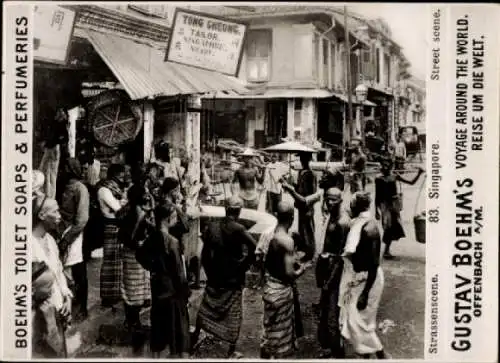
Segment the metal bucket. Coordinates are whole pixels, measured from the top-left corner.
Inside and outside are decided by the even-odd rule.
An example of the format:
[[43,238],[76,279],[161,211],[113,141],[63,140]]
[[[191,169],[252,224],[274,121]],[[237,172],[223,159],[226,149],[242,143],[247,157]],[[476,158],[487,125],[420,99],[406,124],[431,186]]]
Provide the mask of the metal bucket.
[[418,242],[424,244],[426,243],[426,221],[425,216],[421,215],[416,215],[413,220],[414,222],[415,234],[417,243]]

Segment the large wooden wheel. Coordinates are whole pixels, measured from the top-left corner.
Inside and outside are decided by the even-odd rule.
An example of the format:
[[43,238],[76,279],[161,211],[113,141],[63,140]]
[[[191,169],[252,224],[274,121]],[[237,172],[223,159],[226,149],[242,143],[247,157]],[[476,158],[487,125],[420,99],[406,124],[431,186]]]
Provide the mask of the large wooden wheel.
[[100,143],[110,147],[115,147],[125,143],[133,141],[141,129],[143,121],[142,113],[139,106],[132,102],[125,92],[118,90],[113,90],[104,92],[96,96],[89,104],[89,119],[95,139]]

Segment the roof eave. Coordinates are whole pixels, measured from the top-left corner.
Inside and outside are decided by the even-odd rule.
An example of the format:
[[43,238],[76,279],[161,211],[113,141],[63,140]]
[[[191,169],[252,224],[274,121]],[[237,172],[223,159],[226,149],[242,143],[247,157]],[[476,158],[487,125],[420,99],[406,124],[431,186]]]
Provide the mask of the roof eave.
[[[335,26],[338,26],[343,29],[345,28],[345,24],[338,19],[339,14],[335,11],[321,10],[315,10],[313,11],[295,11],[276,13],[243,14],[233,15],[228,17],[240,20],[247,21],[256,19],[269,18],[278,18],[298,16],[311,16],[318,15],[327,16],[333,19]],[[350,32],[351,36],[362,44],[364,48],[369,48],[368,44],[357,36],[351,30]]]
[[230,18],[242,20],[249,20],[267,18],[278,18],[298,16],[326,15],[330,16],[330,14],[324,11],[320,11],[314,10],[316,11],[296,11],[267,13],[249,14],[241,14],[229,15],[226,17]]

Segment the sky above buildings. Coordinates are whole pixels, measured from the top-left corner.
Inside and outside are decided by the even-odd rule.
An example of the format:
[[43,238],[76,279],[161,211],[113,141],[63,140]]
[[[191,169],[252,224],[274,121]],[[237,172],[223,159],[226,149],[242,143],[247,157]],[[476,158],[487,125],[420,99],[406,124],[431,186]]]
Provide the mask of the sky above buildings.
[[403,51],[406,56],[412,65],[411,70],[412,74],[418,78],[424,80],[426,73],[426,57],[429,53],[426,49],[428,42],[427,38],[428,26],[428,16],[429,8],[427,4],[411,3],[367,3],[355,4],[347,4],[349,10],[360,14],[369,18],[382,18],[387,22],[391,29],[394,40],[403,47]]

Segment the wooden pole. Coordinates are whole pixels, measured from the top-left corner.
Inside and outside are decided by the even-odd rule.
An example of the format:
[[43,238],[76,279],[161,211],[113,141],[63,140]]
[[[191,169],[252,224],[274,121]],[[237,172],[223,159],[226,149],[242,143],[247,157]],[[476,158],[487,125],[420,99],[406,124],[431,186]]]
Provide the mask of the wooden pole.
[[[346,90],[347,90],[348,106],[346,120],[346,124],[344,128],[343,137],[343,149],[345,144],[345,138],[348,137],[349,142],[352,137],[352,124],[353,120],[352,99],[352,92],[351,69],[351,64],[350,60],[351,50],[349,35],[348,21],[347,6],[344,5],[344,20],[345,40],[345,44],[346,50],[345,49],[346,78],[347,85]],[[346,130],[349,133],[346,136]]]

